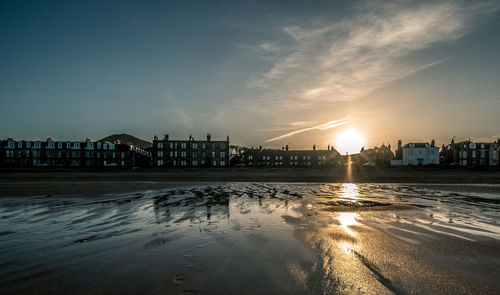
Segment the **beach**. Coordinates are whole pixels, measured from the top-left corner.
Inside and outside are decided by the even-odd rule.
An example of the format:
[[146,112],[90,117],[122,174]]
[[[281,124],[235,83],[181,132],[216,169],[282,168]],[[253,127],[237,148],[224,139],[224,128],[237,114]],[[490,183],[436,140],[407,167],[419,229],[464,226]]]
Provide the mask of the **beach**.
[[[266,294],[495,294],[500,292],[498,280],[500,265],[500,226],[497,219],[500,206],[500,186],[495,184],[316,183],[282,182],[178,182],[114,180],[107,183],[93,179],[57,182],[53,179],[43,182],[25,178],[15,185],[11,179],[9,187],[29,185],[26,193],[0,198],[0,215],[2,222],[0,237],[1,290],[3,294]],[[50,194],[34,193],[44,185]],[[74,186],[75,192],[62,193],[69,186]]]
[[[162,169],[126,170],[93,171],[57,170],[6,170],[0,171],[0,182],[2,186],[0,196],[13,196],[43,194],[92,194],[122,192],[153,189],[159,189],[171,186],[194,183],[229,182],[281,182],[304,183],[310,182],[319,183],[392,183],[441,184],[500,184],[500,170],[474,170],[423,168],[405,169],[362,167],[355,167],[351,169],[344,167],[337,168],[313,169],[298,168],[294,169],[266,168],[244,168],[194,169]],[[488,190],[488,185],[475,189]]]

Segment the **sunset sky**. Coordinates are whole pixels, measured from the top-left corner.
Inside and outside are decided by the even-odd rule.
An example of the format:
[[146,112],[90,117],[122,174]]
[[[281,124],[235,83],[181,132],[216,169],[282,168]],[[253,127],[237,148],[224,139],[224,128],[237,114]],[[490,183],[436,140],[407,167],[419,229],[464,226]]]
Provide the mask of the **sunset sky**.
[[151,141],[154,134],[169,133],[171,138],[204,137],[209,131],[215,139],[230,135],[232,143],[248,146],[311,148],[313,143],[325,150],[345,128],[353,128],[364,136],[367,147],[384,143],[395,145],[396,141],[430,141],[433,137],[438,144],[448,143],[451,137],[491,141],[500,138],[500,1],[399,1],[251,1],[101,1],[20,1],[0,1],[0,138],[31,139],[98,139],[114,133],[127,133]]

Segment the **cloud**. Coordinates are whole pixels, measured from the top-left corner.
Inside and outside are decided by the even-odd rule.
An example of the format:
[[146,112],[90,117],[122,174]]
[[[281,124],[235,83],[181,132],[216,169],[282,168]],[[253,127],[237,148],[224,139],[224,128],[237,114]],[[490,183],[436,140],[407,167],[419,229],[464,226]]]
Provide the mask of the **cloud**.
[[330,121],[316,126],[299,129],[267,140],[265,142],[267,143],[275,141],[301,133],[314,130],[326,130],[349,123],[349,118],[345,118],[345,119]]
[[260,49],[265,50],[263,51],[268,51],[272,52],[277,51],[281,51],[281,49],[277,47],[274,43],[266,42],[259,44]]
[[466,2],[441,2],[414,5],[384,4],[367,8],[351,18],[321,26],[288,26],[283,28],[283,34],[290,38],[286,41],[260,44],[264,51],[269,51],[275,48],[287,48],[286,53],[279,56],[274,62],[269,70],[252,76],[246,84],[250,87],[259,87],[265,90],[262,99],[272,101],[287,99],[290,105],[298,105],[324,103],[343,101],[354,101],[368,94],[375,89],[385,86],[391,82],[447,60],[448,58],[426,62],[408,62],[403,59],[420,50],[430,48],[436,44],[454,41],[466,35],[475,20],[481,15],[499,9],[488,1],[471,5]]

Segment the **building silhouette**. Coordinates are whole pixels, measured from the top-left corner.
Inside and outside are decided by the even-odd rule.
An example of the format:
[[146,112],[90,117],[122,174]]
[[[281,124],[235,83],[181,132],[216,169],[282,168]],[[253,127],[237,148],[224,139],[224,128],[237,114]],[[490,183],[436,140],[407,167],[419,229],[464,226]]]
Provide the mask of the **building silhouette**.
[[153,166],[158,168],[177,167],[225,167],[229,166],[229,136],[223,141],[212,141],[210,134],[207,134],[206,140],[196,140],[190,135],[188,140],[171,140],[167,133],[162,140],[155,136],[153,142],[152,152]]

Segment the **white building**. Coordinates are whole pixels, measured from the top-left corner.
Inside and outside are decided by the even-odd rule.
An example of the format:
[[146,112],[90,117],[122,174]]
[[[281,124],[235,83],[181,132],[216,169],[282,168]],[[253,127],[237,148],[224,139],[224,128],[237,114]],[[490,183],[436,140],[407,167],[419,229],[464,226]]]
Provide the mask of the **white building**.
[[409,143],[401,147],[401,141],[399,141],[395,159],[391,160],[391,166],[410,165],[438,165],[440,156],[439,153],[439,148],[434,146],[434,140],[431,144],[427,143]]

